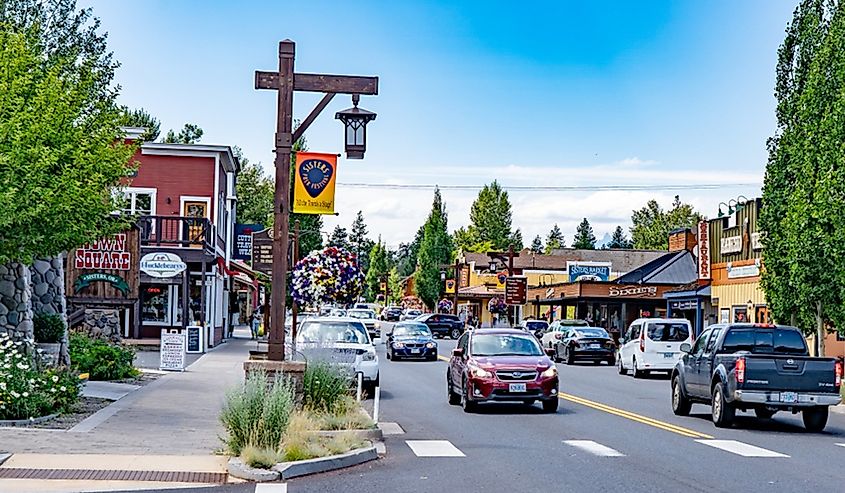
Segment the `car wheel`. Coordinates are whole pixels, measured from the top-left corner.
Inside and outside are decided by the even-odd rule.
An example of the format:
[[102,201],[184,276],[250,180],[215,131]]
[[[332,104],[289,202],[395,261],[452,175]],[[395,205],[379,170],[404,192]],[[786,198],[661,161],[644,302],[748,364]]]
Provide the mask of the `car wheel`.
[[565,361],[567,365],[574,365],[574,357],[572,353],[571,352],[569,347],[567,347],[564,354],[565,356]]
[[454,392],[453,386],[447,369],[447,380],[448,402],[451,405],[457,405],[461,403],[461,395]]
[[762,419],[771,419],[775,415],[777,411],[765,408],[755,408],[754,411],[757,418]]
[[607,360],[608,366],[612,366],[616,365],[616,357],[613,355],[611,355]]
[[617,356],[616,361],[617,366],[618,374],[622,375],[626,375],[627,371],[624,367],[622,362],[624,362],[622,358]]
[[547,413],[556,413],[558,409],[559,405],[559,398],[554,398],[552,399],[544,400],[542,403],[543,411]]
[[385,354],[385,356],[387,360],[391,360],[392,358],[390,350],[387,350]]
[[464,412],[469,413],[474,412],[476,409],[477,403],[470,400],[469,396],[470,392],[469,387],[466,380],[462,386],[461,401],[460,401]]
[[825,427],[827,423],[829,415],[829,408],[825,406],[816,406],[805,410],[802,413],[803,421],[806,429],[811,432],[821,432]]
[[724,386],[722,382],[718,382],[713,389],[712,398],[712,419],[716,427],[725,428],[730,427],[734,420],[736,410],[734,406],[726,401]]
[[461,335],[461,333],[460,329],[456,328],[452,328],[450,336],[453,340],[457,340]]
[[674,414],[680,416],[688,416],[690,412],[692,403],[684,394],[680,382],[680,376],[675,376],[672,381],[672,409]]
[[633,358],[632,362],[633,372],[633,377],[636,378],[642,378],[645,376],[645,372],[639,369],[638,367],[636,358]]

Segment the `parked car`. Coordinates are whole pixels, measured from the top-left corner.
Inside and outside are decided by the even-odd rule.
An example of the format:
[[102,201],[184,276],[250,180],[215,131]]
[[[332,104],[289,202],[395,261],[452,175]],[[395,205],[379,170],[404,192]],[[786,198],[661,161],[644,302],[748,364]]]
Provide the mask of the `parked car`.
[[422,311],[417,309],[406,309],[400,317],[400,321],[404,321],[408,320],[408,321],[417,319],[418,317],[422,315]]
[[375,303],[366,303],[360,302],[354,304],[353,309],[373,310],[374,312],[378,312],[380,307],[379,304]]
[[532,334],[539,339],[542,337],[546,330],[548,330],[549,326],[548,322],[542,320],[528,319],[524,319],[515,327]]
[[727,427],[732,424],[737,409],[754,411],[758,418],[767,419],[780,411],[801,412],[806,429],[815,432],[823,431],[827,423],[830,407],[841,403],[840,389],[843,375],[843,363],[835,359],[810,357],[806,343],[800,331],[795,327],[751,324],[711,325],[692,345],[686,343],[681,346],[684,354],[672,373],[672,408],[675,415],[688,415],[693,403],[712,404],[712,421],[718,427]]
[[393,306],[391,307],[387,307],[383,309],[380,316],[381,320],[386,321],[400,321],[403,312],[400,307]]
[[444,337],[448,336],[454,339],[458,339],[465,330],[465,325],[457,316],[449,314],[424,314],[415,320],[423,323],[428,326],[431,332],[437,337]]
[[589,323],[583,320],[564,319],[562,320],[556,320],[552,322],[541,338],[541,345],[545,348],[553,348],[556,341],[561,340],[563,335],[569,327],[589,327]]
[[364,324],[371,339],[374,339],[380,336],[380,325],[377,320],[376,314],[373,310],[363,309],[351,309],[346,312],[346,316],[352,318],[360,320]]
[[684,319],[670,319],[644,318],[633,321],[620,341],[620,346],[617,361],[617,367],[620,374],[626,374],[630,369],[635,378],[640,378],[648,374],[652,371],[662,371],[671,372],[683,355],[681,344],[692,342],[692,330],[690,322]]
[[397,360],[401,358],[422,358],[431,361],[436,360],[438,349],[431,332],[427,326],[419,322],[411,321],[396,323],[386,337],[386,357],[390,360]]
[[558,392],[559,380],[557,369],[533,336],[517,329],[476,329],[461,336],[452,354],[447,371],[446,379],[449,403],[454,405],[461,404],[465,412],[473,411],[478,403],[494,401],[516,401],[530,405],[540,399],[545,412],[556,412],[559,404]]
[[612,366],[616,363],[616,346],[609,334],[604,329],[595,327],[578,327],[576,328],[568,328],[560,340],[556,341],[554,345],[553,359],[557,362],[563,361],[570,366],[578,361],[589,361],[599,365],[603,360]]
[[371,393],[379,383],[379,360],[372,342],[366,329],[361,320],[347,317],[343,318],[331,317],[315,317],[303,322],[297,335],[297,350],[310,360],[322,358],[327,359],[347,368],[356,375],[361,373],[364,385]]

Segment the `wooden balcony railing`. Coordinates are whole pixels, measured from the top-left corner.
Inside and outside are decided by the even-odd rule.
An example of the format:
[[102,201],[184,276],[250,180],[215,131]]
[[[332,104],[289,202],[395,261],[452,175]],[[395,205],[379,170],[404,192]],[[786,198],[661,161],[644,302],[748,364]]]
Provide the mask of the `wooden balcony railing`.
[[140,230],[140,241],[142,246],[172,247],[213,249],[212,229],[210,221],[206,218],[175,216],[141,216],[138,223]]

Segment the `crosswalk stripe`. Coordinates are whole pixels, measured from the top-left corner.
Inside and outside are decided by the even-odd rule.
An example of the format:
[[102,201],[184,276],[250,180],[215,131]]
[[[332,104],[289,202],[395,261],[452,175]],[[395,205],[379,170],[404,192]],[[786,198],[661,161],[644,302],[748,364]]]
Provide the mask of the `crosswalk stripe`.
[[405,432],[398,423],[394,422],[378,422],[378,427],[384,435],[395,435],[404,434]]
[[614,449],[590,440],[564,440],[563,443],[583,450],[597,456],[608,457],[624,457],[625,455]]
[[845,447],[845,443],[836,443],[838,444],[834,444],[841,447]]
[[447,440],[407,440],[406,443],[418,457],[465,457],[465,454]]
[[785,458],[789,458],[790,456],[734,440],[694,440],[700,443],[745,457]]
[[287,487],[286,483],[257,483],[255,486],[254,493],[287,493]]

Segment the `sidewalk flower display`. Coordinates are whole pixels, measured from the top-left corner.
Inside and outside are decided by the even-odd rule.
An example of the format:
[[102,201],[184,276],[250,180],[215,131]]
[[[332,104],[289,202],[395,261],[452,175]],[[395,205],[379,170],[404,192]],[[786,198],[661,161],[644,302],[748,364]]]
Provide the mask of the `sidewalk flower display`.
[[34,356],[34,345],[32,341],[14,341],[5,334],[0,334],[0,420],[15,420],[36,418],[67,410],[77,401],[81,390],[81,381],[72,373],[64,369],[41,369]]
[[341,304],[351,304],[363,293],[364,283],[364,277],[357,264],[356,256],[342,249],[334,247],[329,247],[321,251],[314,252],[299,261],[294,267],[291,282],[292,298],[301,305],[308,306],[317,306],[334,303]]
[[488,309],[490,313],[497,313],[501,314],[507,312],[507,306],[503,298],[499,296],[497,296],[490,299],[488,303]]
[[447,299],[441,299],[438,303],[438,311],[441,313],[451,313],[453,309],[453,304],[451,300]]

